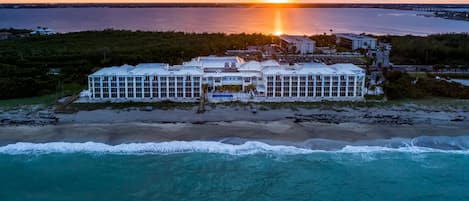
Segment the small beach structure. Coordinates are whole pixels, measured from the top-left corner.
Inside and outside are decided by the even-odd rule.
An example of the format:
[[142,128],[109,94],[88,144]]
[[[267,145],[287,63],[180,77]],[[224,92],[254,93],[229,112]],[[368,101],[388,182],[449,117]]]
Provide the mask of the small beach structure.
[[110,101],[124,102],[128,101],[147,102],[165,100],[188,102],[198,101],[202,94],[203,84],[207,89],[207,98],[209,102],[235,101],[254,102],[278,102],[331,100],[342,101],[354,101],[363,100],[364,95],[365,73],[363,69],[352,64],[341,64],[327,65],[320,63],[299,63],[291,65],[283,65],[273,60],[269,60],[261,62],[255,61],[245,61],[238,57],[224,57],[209,56],[195,58],[180,65],[171,66],[163,63],[153,63],[139,64],[135,66],[126,65],[103,68],[88,76],[88,97],[91,102]]

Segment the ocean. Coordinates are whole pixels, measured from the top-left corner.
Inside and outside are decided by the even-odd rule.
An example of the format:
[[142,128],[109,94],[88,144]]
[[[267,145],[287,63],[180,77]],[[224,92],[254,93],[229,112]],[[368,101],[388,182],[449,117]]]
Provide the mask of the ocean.
[[56,8],[34,9],[0,9],[0,28],[27,28],[32,29],[38,26],[44,26],[49,27],[58,32],[69,32],[110,29],[140,30],[147,31],[173,31],[196,32],[251,33],[280,34],[312,34],[335,33],[347,32],[360,33],[404,35],[408,34],[421,35],[455,32],[469,32],[469,22],[422,16],[431,13],[418,11],[365,8],[199,8],[107,8],[99,7],[97,8]]
[[[312,140],[300,146],[280,145],[270,145],[262,142],[248,141],[232,144],[221,142],[195,141],[187,142],[180,141],[153,143],[141,143],[110,145],[91,142],[83,143],[70,143],[60,142],[39,144],[25,143],[10,144],[0,147],[0,201],[25,200],[78,200],[111,200],[115,201],[134,200],[290,200],[311,200],[338,201],[351,200],[370,201],[403,200],[446,201],[469,200],[469,137],[420,137],[415,139],[402,139],[384,140],[350,143],[322,140]],[[327,149],[314,149],[318,144],[330,144]]]

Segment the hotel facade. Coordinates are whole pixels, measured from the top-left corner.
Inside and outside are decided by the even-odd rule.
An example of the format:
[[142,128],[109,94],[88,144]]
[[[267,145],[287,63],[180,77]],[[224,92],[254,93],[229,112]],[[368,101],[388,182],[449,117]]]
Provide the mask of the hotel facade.
[[[198,101],[204,95],[211,102],[235,101],[258,102],[319,101],[325,100],[344,101],[356,101],[363,100],[364,94],[365,74],[364,70],[352,64],[343,64],[327,65],[319,63],[300,63],[292,65],[282,65],[272,60],[262,62],[252,61],[246,62],[238,57],[198,57],[179,65],[170,66],[166,64],[156,63],[140,64],[135,66],[125,65],[117,67],[103,68],[88,76],[88,89],[85,96],[91,102],[113,101],[118,102],[132,101],[137,102],[147,102],[167,100],[186,102]],[[207,93],[203,94],[203,88],[207,88]]]
[[312,40],[305,36],[291,35],[282,35],[278,38],[280,38],[280,47],[284,48],[288,53],[299,54],[313,54],[316,44],[316,42]]
[[352,50],[363,49],[371,49],[373,50],[377,48],[377,39],[375,38],[363,35],[354,34],[350,33],[343,33],[339,34],[335,34],[335,35],[337,39],[336,43],[341,46],[344,47],[348,48]]

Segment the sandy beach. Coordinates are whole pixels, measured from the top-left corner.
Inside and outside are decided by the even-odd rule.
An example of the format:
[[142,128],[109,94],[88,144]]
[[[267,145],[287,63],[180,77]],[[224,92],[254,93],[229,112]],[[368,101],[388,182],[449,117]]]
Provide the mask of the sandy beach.
[[243,121],[227,122],[214,122],[202,124],[180,123],[123,123],[101,124],[74,124],[52,125],[38,127],[24,126],[0,127],[0,144],[3,145],[18,142],[31,142],[38,143],[59,141],[64,142],[84,142],[91,141],[112,144],[139,142],[184,141],[199,140],[221,140],[229,138],[240,138],[250,140],[268,140],[294,142],[299,142],[311,139],[326,139],[346,141],[399,138],[411,138],[421,136],[451,136],[468,135],[469,126],[459,127],[434,127],[422,125],[416,126],[390,126],[350,123],[333,124],[312,122],[296,123],[290,120],[262,122],[247,122]]
[[104,109],[88,111],[81,111],[71,114],[58,114],[59,121],[56,125],[34,126],[27,125],[5,126],[0,127],[0,145],[18,142],[36,142],[34,143],[61,141],[66,142],[84,142],[91,141],[112,144],[139,142],[155,142],[179,140],[185,141],[198,140],[219,140],[236,138],[248,140],[295,142],[305,141],[311,139],[327,139],[353,142],[363,140],[399,138],[411,138],[421,136],[469,136],[469,114],[463,110],[417,110],[407,107],[379,108],[346,108],[324,109],[317,108],[311,109],[302,108],[296,109],[280,109],[258,110],[254,114],[249,107],[227,106],[218,106],[200,114],[196,114],[196,108],[164,110],[143,111],[138,108],[118,109]]

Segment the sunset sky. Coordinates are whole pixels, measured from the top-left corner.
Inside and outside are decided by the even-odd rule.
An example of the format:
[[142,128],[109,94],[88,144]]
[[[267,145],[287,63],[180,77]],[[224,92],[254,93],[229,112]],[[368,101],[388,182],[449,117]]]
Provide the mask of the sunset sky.
[[272,3],[284,2],[295,3],[439,3],[446,4],[450,3],[459,4],[469,4],[469,0],[0,0],[0,3],[112,3],[159,3],[163,2],[174,3],[192,3],[196,2],[221,3],[267,3],[265,2]]

